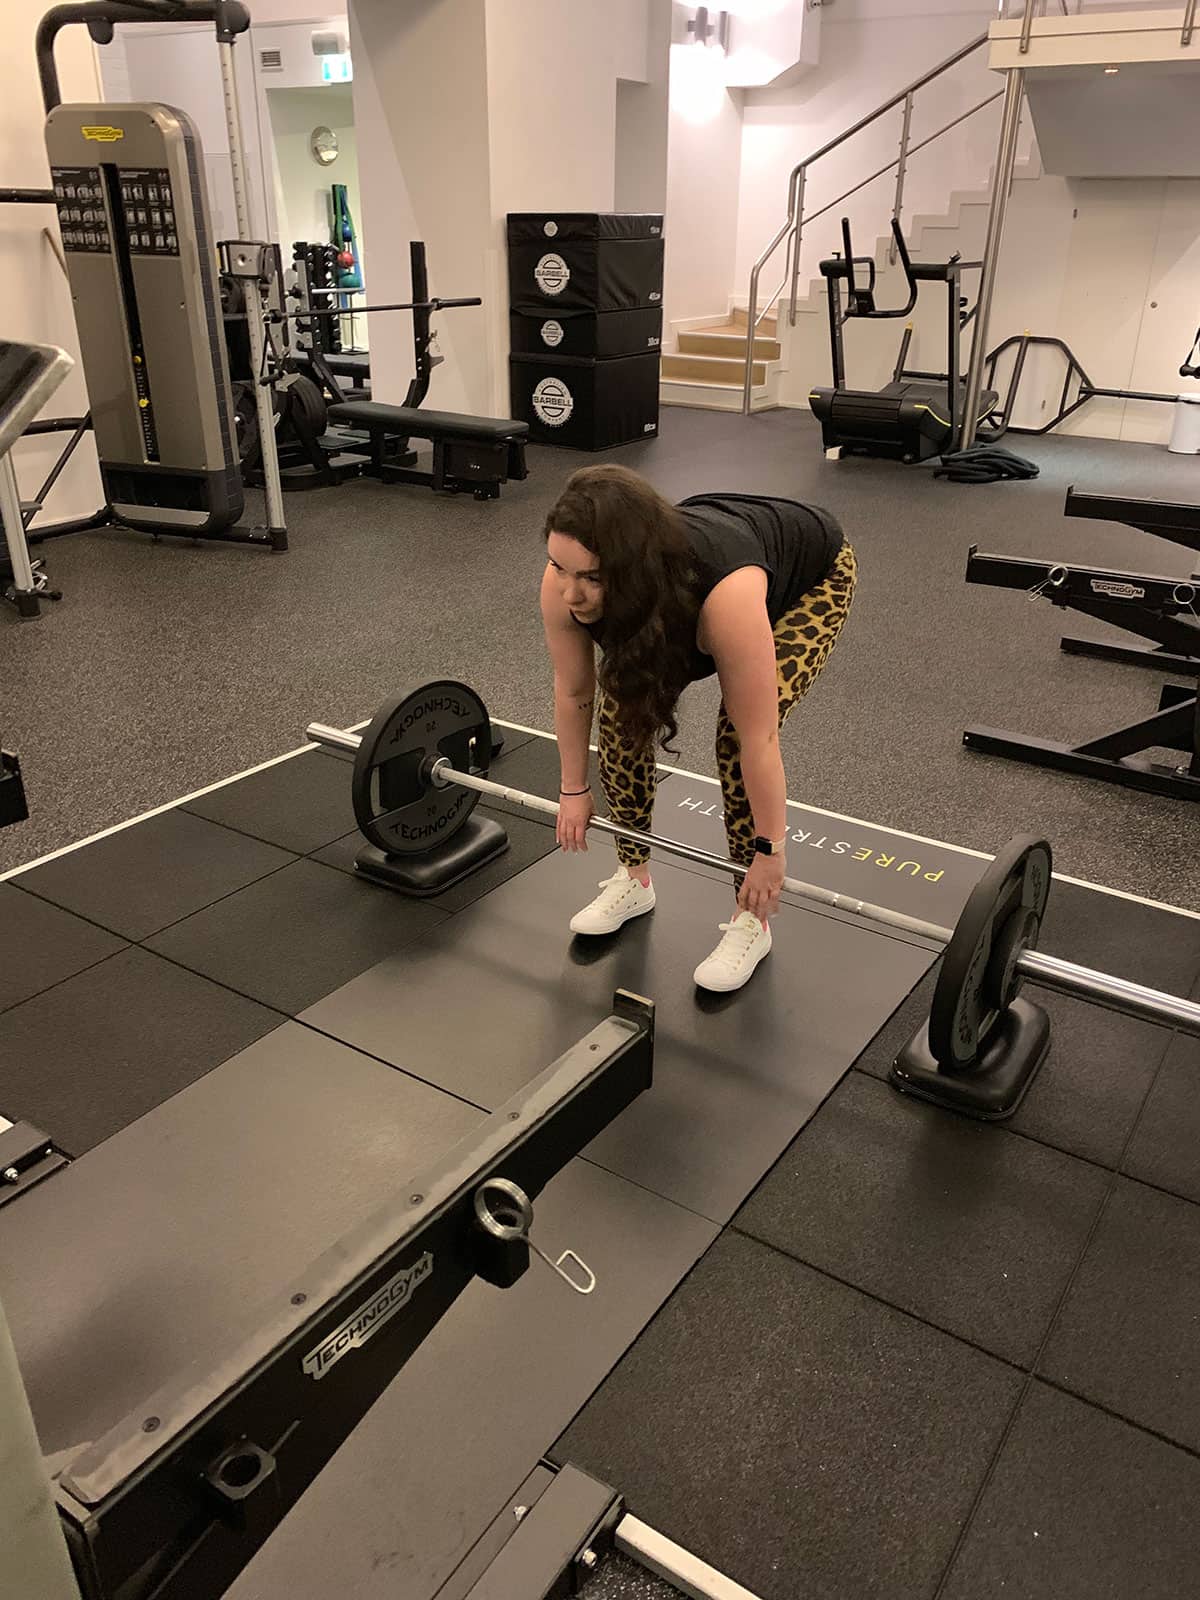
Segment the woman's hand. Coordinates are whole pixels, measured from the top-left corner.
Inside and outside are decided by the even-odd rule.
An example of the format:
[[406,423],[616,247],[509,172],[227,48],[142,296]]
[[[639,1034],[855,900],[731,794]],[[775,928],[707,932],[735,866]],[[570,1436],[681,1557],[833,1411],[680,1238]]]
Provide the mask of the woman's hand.
[[742,882],[738,897],[739,911],[750,911],[760,918],[765,928],[769,918],[778,911],[781,891],[785,876],[785,858],[781,855],[756,854],[755,859]]
[[569,852],[587,851],[586,831],[595,811],[592,795],[590,789],[581,795],[560,796],[556,832],[557,841],[562,850]]

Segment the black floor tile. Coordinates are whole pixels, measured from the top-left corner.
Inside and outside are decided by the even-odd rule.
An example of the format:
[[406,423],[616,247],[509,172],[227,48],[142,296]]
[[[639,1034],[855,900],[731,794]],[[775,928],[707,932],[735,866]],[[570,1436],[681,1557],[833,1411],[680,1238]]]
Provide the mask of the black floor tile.
[[1031,1364],[1102,1202],[1109,1179],[1103,1172],[1036,1143],[901,1096],[861,1074],[851,1074],[802,1133],[734,1221],[738,1228],[1018,1364]]
[[9,1118],[28,1117],[71,1153],[78,1156],[155,1107],[278,1024],[278,1015],[145,951],[129,948],[0,1016],[0,1106]]
[[1174,1600],[1195,1592],[1200,1562],[1200,1524],[1194,1510],[1200,1502],[1200,1461],[1067,1395],[1035,1382],[1026,1396],[943,1592],[944,1600],[994,1600],[1000,1596],[1063,1600]]
[[[463,909],[557,848],[553,831],[524,816],[491,812],[505,828],[510,842],[506,852],[449,889],[422,902],[449,913]],[[315,853],[313,859],[353,874],[355,858],[365,844],[362,834],[356,831]],[[487,815],[490,808],[480,805],[477,812]]]
[[309,860],[303,860],[183,921],[147,943],[149,947],[213,979],[289,1014],[297,1013],[410,941],[427,936],[446,914],[421,903]]
[[929,958],[919,949],[825,917],[797,911],[777,931],[775,948],[744,990],[722,998],[698,994],[691,973],[716,942],[718,923],[728,915],[727,885],[665,864],[657,869],[658,908],[609,939],[572,939],[567,921],[613,870],[614,852],[602,841],[586,855],[548,857],[423,939],[311,1007],[302,1020],[483,1106],[498,1104],[610,1010],[613,991],[620,986],[651,997],[657,1004],[655,1083],[587,1152],[593,1160],[717,1221],[725,1221],[849,1066],[870,1033],[918,978]]
[[120,950],[124,942],[109,933],[11,885],[0,885],[0,1011],[19,1003]]
[[509,756],[519,748],[538,736],[519,729],[509,727],[493,721],[493,734],[497,737],[502,737],[503,743],[500,753],[493,758],[492,767],[503,757]]
[[195,1359],[212,1361],[258,1321],[264,1308],[329,1247],[479,1124],[478,1111],[294,1023],[284,1023],[51,1180],[0,1216],[0,1280],[44,1450],[49,1454],[101,1435]]
[[1167,1030],[1082,1001],[1029,986],[1024,991],[1026,998],[1044,1007],[1051,1019],[1051,1049],[1020,1107],[1005,1126],[1111,1168],[1115,1166],[1172,1038]]
[[1200,1451],[1200,1276],[1200,1207],[1123,1178],[1119,1178],[1044,1354],[1040,1369],[1045,1376],[1195,1451]]
[[859,1071],[885,1081],[897,1054],[913,1039],[929,1016],[930,1007],[941,964],[936,962],[888,1019],[861,1054],[854,1064]]
[[[575,1295],[538,1261],[511,1291],[473,1284],[424,1344],[230,1590],[225,1600],[311,1600],[339,1595],[354,1600],[429,1600],[713,1238],[711,1225],[586,1162],[574,1162],[538,1197],[533,1235],[554,1255],[571,1245],[597,1273],[597,1289],[589,1298]],[[353,1145],[347,1145],[345,1160],[354,1163]]]
[[1056,881],[1053,886],[1038,946],[1050,954],[1177,994],[1186,994],[1200,972],[1200,920],[1075,885]]
[[1171,1191],[1200,1205],[1200,1039],[1176,1035],[1163,1063],[1123,1163],[1124,1173]]
[[130,940],[140,940],[287,864],[294,857],[278,848],[181,811],[167,811],[22,874],[21,886]]
[[623,1490],[631,1512],[767,1600],[911,1599],[931,1597],[1020,1390],[1020,1376],[984,1354],[750,1240],[726,1232],[553,1449],[555,1459],[575,1463]]
[[188,802],[184,810],[272,843],[297,854],[309,854],[330,843],[355,826],[351,794],[351,763],[324,750],[300,754]]

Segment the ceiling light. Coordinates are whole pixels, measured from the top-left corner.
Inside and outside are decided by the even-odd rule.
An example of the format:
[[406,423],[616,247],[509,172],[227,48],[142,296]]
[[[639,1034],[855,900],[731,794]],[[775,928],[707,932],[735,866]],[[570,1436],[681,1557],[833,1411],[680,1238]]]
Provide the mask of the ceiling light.
[[1116,75],[1120,70],[1118,66],[1112,65],[1104,67],[1104,75]]

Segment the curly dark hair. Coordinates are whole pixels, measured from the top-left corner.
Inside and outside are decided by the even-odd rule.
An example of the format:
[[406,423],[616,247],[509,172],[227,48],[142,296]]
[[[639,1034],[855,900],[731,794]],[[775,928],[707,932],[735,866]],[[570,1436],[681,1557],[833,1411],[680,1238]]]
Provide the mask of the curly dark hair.
[[570,535],[597,557],[604,590],[604,613],[601,626],[603,653],[598,675],[600,687],[614,704],[623,736],[640,751],[650,748],[657,738],[668,750],[679,729],[674,710],[690,676],[700,604],[697,566],[680,512],[637,473],[615,463],[582,468],[571,475],[547,517],[544,532]]

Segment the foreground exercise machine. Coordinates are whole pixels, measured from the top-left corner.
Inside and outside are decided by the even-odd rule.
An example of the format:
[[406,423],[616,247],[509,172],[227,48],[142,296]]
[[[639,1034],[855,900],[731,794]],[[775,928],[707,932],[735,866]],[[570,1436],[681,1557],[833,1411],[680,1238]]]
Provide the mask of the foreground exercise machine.
[[[532,1238],[534,1196],[652,1084],[655,1013],[649,1001],[618,991],[611,1014],[425,1170],[403,1178],[385,1202],[274,1293],[218,1347],[147,1394],[131,1414],[108,1426],[103,1386],[69,1377],[79,1444],[56,1463],[53,1485],[47,1479],[13,1349],[0,1309],[0,1536],[6,1576],[25,1600],[218,1600],[460,1295],[476,1277],[503,1290],[518,1284],[535,1253],[576,1293],[591,1294],[597,1279],[572,1250],[550,1258]],[[531,1560],[530,1535],[510,1516],[506,1540],[491,1540],[494,1574],[470,1593],[523,1600],[568,1590],[519,1586],[509,1577],[515,1559]],[[143,1292],[134,1240],[98,1238],[83,1247],[109,1249],[103,1327],[115,1338],[123,1273],[133,1297]],[[558,1545],[555,1557],[582,1578],[612,1544],[620,1506],[605,1492],[605,1515],[591,1522],[577,1556]],[[577,1473],[574,1497],[570,1477],[545,1502],[562,1510],[597,1497]],[[130,1321],[128,1332],[148,1358],[151,1341]],[[81,1168],[52,1181],[69,1185]],[[100,1371],[108,1358],[100,1338]]]
[[[907,299],[899,306],[884,309],[875,303],[876,265],[873,257],[854,257],[848,217],[842,219],[843,253],[819,263],[827,285],[833,387],[814,389],[809,396],[812,412],[821,423],[825,451],[876,456],[912,463],[924,461],[952,449],[961,418],[964,395],[961,371],[961,333],[974,316],[961,293],[961,274],[980,265],[953,257],[947,262],[912,263],[898,218],[891,219],[894,248],[907,284]],[[905,331],[891,382],[878,392],[847,387],[843,329],[849,319],[904,319],[914,310],[922,282],[943,283],[947,293],[946,318],[947,365],[944,373],[909,370],[905,366],[911,341],[911,325]],[[985,421],[995,405],[996,395],[988,389],[980,396],[979,419]]]
[[[896,1060],[891,1081],[903,1091],[985,1120],[1013,1114],[1047,1053],[1050,1022],[1044,1010],[1019,996],[1026,980],[1200,1036],[1200,1004],[1040,953],[1035,949],[1051,885],[1051,847],[1042,839],[1019,837],[998,854],[970,896],[954,930],[803,881],[786,878],[782,888],[791,895],[945,947],[928,1023]],[[558,803],[488,779],[489,722],[482,700],[462,682],[436,681],[386,702],[361,736],[314,722],[306,732],[315,743],[354,753],[352,796],[356,817],[374,852],[355,863],[365,876],[422,894],[454,881],[506,847],[502,826],[491,818],[481,828],[471,813],[483,795],[554,819]],[[712,852],[595,817],[588,827],[611,837],[635,839],[660,851],[739,877],[745,869]]]
[[[1064,637],[1061,644],[1066,653],[1149,667],[1189,677],[1191,683],[1163,685],[1157,709],[1149,716],[1076,745],[974,725],[963,733],[966,748],[1182,799],[1200,799],[1200,621],[1200,572],[1188,579],[1041,560],[982,554],[972,545],[966,571],[967,582],[1020,590],[1152,641],[1154,647]],[[1123,523],[1200,552],[1200,507],[1076,492],[1072,486],[1066,496],[1065,515]],[[1164,749],[1180,752],[1180,761],[1153,760],[1146,752]]]

